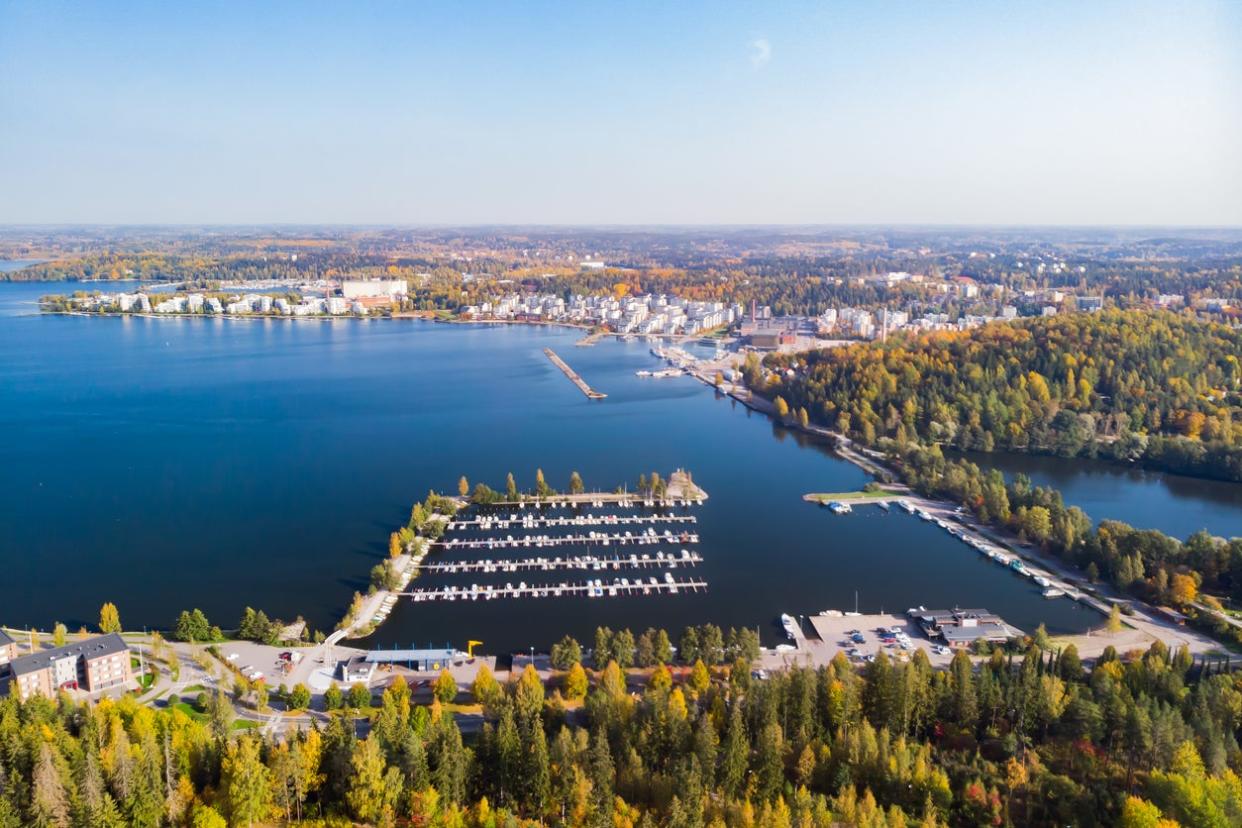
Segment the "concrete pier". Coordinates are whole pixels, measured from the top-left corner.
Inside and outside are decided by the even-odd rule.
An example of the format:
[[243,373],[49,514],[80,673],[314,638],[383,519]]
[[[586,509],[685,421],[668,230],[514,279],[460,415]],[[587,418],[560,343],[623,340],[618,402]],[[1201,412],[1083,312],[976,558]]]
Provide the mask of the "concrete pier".
[[567,364],[550,348],[545,348],[544,352],[553,363],[590,399],[604,399],[607,395],[593,389]]

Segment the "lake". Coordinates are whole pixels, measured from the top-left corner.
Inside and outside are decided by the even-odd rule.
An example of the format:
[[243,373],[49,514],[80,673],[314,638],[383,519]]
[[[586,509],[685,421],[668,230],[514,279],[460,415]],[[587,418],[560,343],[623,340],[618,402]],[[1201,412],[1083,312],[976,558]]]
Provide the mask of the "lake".
[[[515,326],[448,325],[408,320],[287,320],[91,318],[31,314],[38,295],[82,286],[0,284],[0,487],[0,547],[7,588],[2,620],[9,624],[95,623],[101,602],[115,600],[127,627],[169,627],[182,608],[199,607],[216,623],[232,627],[247,604],[286,619],[302,614],[314,627],[330,629],[386,550],[388,533],[407,519],[411,503],[432,488],[453,492],[461,475],[499,487],[510,469],[527,488],[541,467],[552,486],[563,487],[576,469],[590,486],[610,490],[647,472],[688,468],[711,497],[696,513],[705,563],[691,572],[711,584],[706,594],[596,599],[574,598],[417,605],[404,601],[372,640],[377,644],[482,641],[491,653],[546,646],[566,632],[588,641],[596,625],[679,628],[691,622],[758,627],[769,644],[781,639],[775,616],[837,608],[902,611],[910,606],[986,606],[1022,629],[1078,630],[1100,619],[1067,600],[1045,601],[1031,582],[1011,575],[935,527],[899,512],[863,507],[844,517],[800,501],[803,492],[858,489],[868,478],[816,441],[791,433],[688,378],[638,379],[635,370],[656,367],[645,343],[608,341],[582,349],[579,331]],[[608,399],[589,402],[541,352],[551,346]]]
[[1225,538],[1242,536],[1242,484],[1196,478],[1139,469],[1101,460],[1001,452],[991,453],[971,452],[963,456],[980,466],[1000,469],[1010,480],[1015,474],[1027,474],[1036,485],[1049,486],[1062,492],[1066,504],[1079,506],[1095,521],[1115,519],[1143,529],[1157,529],[1182,540],[1202,528]]

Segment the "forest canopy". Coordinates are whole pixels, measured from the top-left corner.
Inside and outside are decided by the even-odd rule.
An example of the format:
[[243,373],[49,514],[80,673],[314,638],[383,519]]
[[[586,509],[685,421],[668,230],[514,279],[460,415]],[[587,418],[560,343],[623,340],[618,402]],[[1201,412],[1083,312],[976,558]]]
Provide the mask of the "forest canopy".
[[898,443],[934,443],[966,450],[1009,450],[1108,457],[1201,476],[1242,481],[1242,425],[1239,421],[1242,335],[1237,329],[1167,312],[1111,311],[1069,314],[981,326],[964,332],[937,333],[768,358],[771,371],[759,390],[770,398],[781,397],[794,411],[805,408],[812,420],[868,445],[890,438]]

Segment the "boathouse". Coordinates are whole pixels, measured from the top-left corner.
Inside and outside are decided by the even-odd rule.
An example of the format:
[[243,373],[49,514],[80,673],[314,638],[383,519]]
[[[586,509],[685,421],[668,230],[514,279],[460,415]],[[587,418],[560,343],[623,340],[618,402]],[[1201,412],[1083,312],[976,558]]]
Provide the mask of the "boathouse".
[[373,650],[366,653],[365,660],[372,665],[383,663],[403,665],[414,671],[438,671],[464,658],[464,654],[450,647],[442,648],[410,649]]

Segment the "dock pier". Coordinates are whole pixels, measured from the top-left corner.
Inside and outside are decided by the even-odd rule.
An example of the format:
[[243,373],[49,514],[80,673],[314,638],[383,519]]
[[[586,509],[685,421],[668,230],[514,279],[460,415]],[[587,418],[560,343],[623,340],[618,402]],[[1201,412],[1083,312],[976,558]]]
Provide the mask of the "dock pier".
[[683,550],[681,555],[658,553],[655,557],[645,553],[640,556],[636,554],[607,556],[587,555],[549,558],[545,557],[514,559],[454,561],[440,562],[418,565],[419,570],[434,573],[487,573],[532,570],[550,571],[560,569],[597,570],[609,570],[655,568],[662,567],[694,566],[704,561],[700,554]]
[[527,584],[523,582],[515,586],[510,583],[503,586],[475,585],[468,587],[451,586],[447,587],[411,590],[400,594],[410,597],[414,602],[470,600],[492,600],[498,598],[536,598],[577,596],[608,597],[706,591],[707,582],[700,580],[676,580],[668,576],[663,581],[651,576],[645,583],[638,578],[615,578],[606,584],[600,579],[577,582],[563,582],[555,584]]
[[528,528],[609,525],[622,525],[668,523],[695,523],[698,519],[692,515],[616,515],[561,517],[550,517],[520,516],[512,513],[509,517],[497,516],[459,520],[455,519],[446,525],[446,531],[459,528],[478,526],[481,529],[506,529],[511,527]]
[[467,539],[456,538],[436,541],[430,545],[443,549],[467,548],[472,549],[488,548],[549,547],[564,545],[577,545],[588,546],[618,544],[651,545],[663,543],[674,544],[695,544],[699,542],[699,534],[687,532],[676,534],[667,530],[661,535],[649,529],[648,533],[630,534],[594,532],[578,535],[556,536],[537,536],[525,535],[515,538],[511,536],[503,538]]
[[550,348],[544,348],[544,353],[588,398],[593,400],[604,399],[607,395],[593,389],[562,359]]

